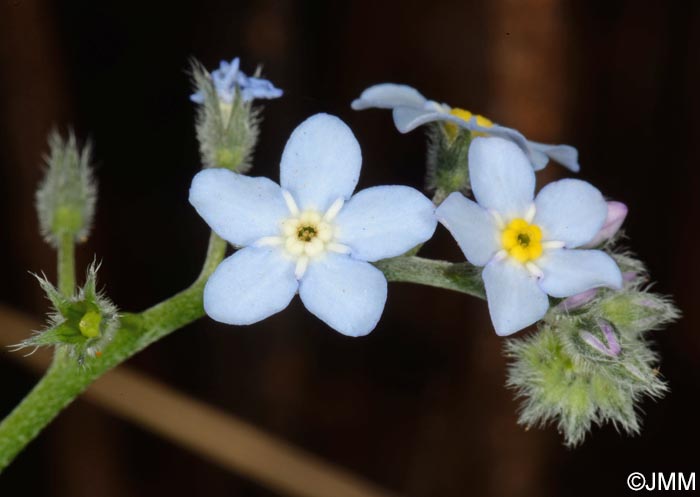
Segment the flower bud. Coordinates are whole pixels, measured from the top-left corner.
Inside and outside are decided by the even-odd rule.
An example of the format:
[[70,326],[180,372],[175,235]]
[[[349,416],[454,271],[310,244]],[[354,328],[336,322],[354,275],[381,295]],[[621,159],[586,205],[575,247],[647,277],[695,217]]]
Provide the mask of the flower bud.
[[599,288],[593,288],[578,294],[572,296],[565,299],[558,304],[557,309],[563,311],[568,312],[579,309],[592,301],[596,296],[598,292]]
[[607,204],[608,210],[606,219],[603,226],[591,241],[581,248],[594,248],[601,245],[613,237],[618,232],[624,221],[628,213],[628,209],[626,205],[620,202],[614,201],[609,201]]
[[607,320],[615,324],[618,328],[635,333],[639,333],[658,328],[677,319],[680,315],[678,309],[666,297],[642,290],[629,290],[614,294],[600,303],[600,314]]
[[600,319],[598,321],[599,330],[602,332],[606,344],[589,331],[581,331],[580,336],[587,344],[602,354],[612,357],[618,357],[621,351],[621,348],[612,325],[607,321]]
[[637,405],[642,397],[660,398],[667,389],[663,379],[653,374],[657,364],[657,358],[645,340],[618,332],[609,321],[561,315],[555,321],[541,326],[537,332],[525,338],[510,339],[506,346],[511,361],[508,373],[508,386],[515,389],[522,400],[519,422],[528,427],[540,426],[553,422],[564,437],[566,445],[573,446],[580,444],[593,426],[611,423],[621,430],[631,434],[639,431],[640,425]]
[[56,246],[61,238],[68,236],[77,241],[84,241],[87,237],[94,215],[97,190],[90,163],[91,154],[89,145],[79,150],[75,137],[72,132],[65,141],[56,131],[49,136],[50,153],[46,159],[47,169],[43,180],[36,193],[36,204],[42,234],[48,243]]

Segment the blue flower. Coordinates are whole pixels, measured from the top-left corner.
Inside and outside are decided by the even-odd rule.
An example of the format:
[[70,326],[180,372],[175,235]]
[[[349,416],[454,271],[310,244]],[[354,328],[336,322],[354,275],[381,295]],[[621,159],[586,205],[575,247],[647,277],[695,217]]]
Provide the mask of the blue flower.
[[356,110],[371,108],[392,109],[395,126],[402,133],[406,133],[424,124],[437,121],[445,122],[445,131],[451,138],[456,135],[457,127],[468,129],[476,136],[489,136],[500,137],[511,141],[520,147],[527,156],[536,171],[545,167],[550,159],[563,165],[574,172],[579,172],[578,153],[576,149],[568,145],[551,145],[528,140],[517,130],[499,125],[484,117],[459,108],[455,108],[427,99],[415,89],[406,85],[385,83],[372,86],[363,91],[360,97],[352,102],[352,108]]
[[491,317],[497,335],[509,335],[534,323],[543,317],[549,308],[549,296],[564,298],[598,287],[622,288],[622,275],[615,261],[605,252],[598,250],[574,250],[591,242],[603,227],[608,213],[608,207],[601,193],[589,183],[573,179],[565,179],[548,184],[534,197],[535,175],[526,155],[511,142],[500,138],[475,138],[469,150],[469,168],[476,203],[457,192],[452,193],[436,210],[437,218],[452,234],[470,263],[485,267],[482,273]]
[[[219,68],[211,73],[211,77],[219,99],[226,104],[231,104],[235,98],[236,92],[239,91],[243,101],[250,101],[256,99],[270,99],[279,98],[283,94],[282,90],[277,88],[268,80],[255,77],[249,77],[240,70],[240,60],[238,57],[233,59],[230,63],[226,61],[221,61]],[[191,101],[201,104],[205,102],[203,92],[199,91],[190,96]]]
[[285,147],[280,164],[281,186],[266,178],[254,178],[237,174],[225,169],[206,169],[195,175],[190,192],[190,202],[214,231],[233,245],[243,247],[222,262],[207,282],[204,292],[204,307],[210,317],[224,323],[242,325],[255,323],[286,308],[297,291],[307,309],[337,331],[348,336],[363,336],[373,330],[381,316],[387,296],[387,282],[383,274],[369,262],[400,255],[431,237],[437,224],[432,202],[415,189],[403,186],[381,186],[366,189],[352,195],[358,181],[361,165],[360,147],[351,130],[338,117],[318,113],[306,120],[294,130]]

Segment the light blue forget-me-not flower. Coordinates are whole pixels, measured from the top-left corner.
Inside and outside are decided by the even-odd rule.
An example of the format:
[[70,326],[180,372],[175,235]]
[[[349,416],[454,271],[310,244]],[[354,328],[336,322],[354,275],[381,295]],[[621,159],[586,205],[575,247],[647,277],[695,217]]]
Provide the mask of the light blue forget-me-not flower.
[[496,333],[501,336],[513,334],[543,318],[549,307],[548,295],[557,298],[566,298],[597,287],[621,288],[623,283],[621,271],[611,256],[600,250],[585,249],[597,236],[605,224],[609,207],[598,189],[586,182],[574,179],[564,179],[548,184],[535,196],[535,175],[527,156],[512,142],[496,137],[476,137],[470,147],[468,162],[475,202],[458,192],[451,193],[436,210],[437,219],[450,231],[470,263],[484,268],[482,273],[490,314]]
[[221,263],[206,283],[203,299],[205,311],[213,319],[227,324],[246,325],[260,321],[286,308],[297,293],[308,310],[338,332],[348,336],[364,336],[374,329],[383,311],[387,295],[387,281],[383,273],[370,263],[402,254],[431,238],[437,224],[433,203],[420,192],[407,186],[381,186],[364,189],[353,195],[359,179],[362,158],[359,144],[349,127],[338,118],[327,114],[317,114],[307,119],[293,131],[282,154],[279,185],[267,178],[243,176],[226,169],[204,169],[193,178],[189,199],[196,210],[217,234],[240,249]]
[[450,139],[455,137],[458,127],[471,131],[474,136],[487,136],[500,137],[511,141],[520,147],[527,156],[535,170],[543,169],[550,159],[561,164],[575,173],[579,171],[578,150],[570,145],[545,144],[529,140],[517,130],[494,123],[490,119],[457,107],[453,108],[446,104],[430,100],[410,86],[390,83],[384,83],[372,86],[364,90],[358,99],[354,100],[351,105],[354,110],[362,110],[370,108],[391,109],[396,128],[402,133],[406,133],[422,125],[432,122],[440,121],[445,123],[445,131]]

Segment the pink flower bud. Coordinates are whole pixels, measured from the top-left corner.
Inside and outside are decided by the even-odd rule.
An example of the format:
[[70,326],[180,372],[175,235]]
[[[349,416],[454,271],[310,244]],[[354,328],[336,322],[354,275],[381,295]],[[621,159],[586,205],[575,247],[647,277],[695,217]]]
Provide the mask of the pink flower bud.
[[613,326],[607,321],[599,319],[597,323],[604,336],[605,343],[588,331],[583,331],[579,332],[580,337],[590,346],[603,354],[612,357],[618,357],[620,354],[622,349],[617,339]]
[[598,288],[594,288],[567,298],[560,302],[557,307],[562,310],[568,312],[580,308],[594,299],[598,291]]
[[628,209],[626,205],[620,202],[614,201],[607,202],[608,210],[606,219],[604,224],[600,230],[590,242],[580,248],[593,248],[601,245],[617,233],[624,221],[628,213]]

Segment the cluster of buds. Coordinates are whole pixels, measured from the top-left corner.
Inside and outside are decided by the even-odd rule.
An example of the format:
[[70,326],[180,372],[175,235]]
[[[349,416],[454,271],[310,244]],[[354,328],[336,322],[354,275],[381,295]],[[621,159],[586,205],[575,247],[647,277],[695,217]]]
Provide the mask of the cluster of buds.
[[643,397],[660,398],[668,388],[658,370],[658,355],[651,349],[647,334],[677,319],[680,313],[670,300],[649,290],[647,274],[641,262],[626,253],[616,253],[615,242],[620,236],[618,230],[627,211],[625,205],[611,202],[609,206],[609,218],[595,242],[611,253],[623,272],[624,285],[621,290],[593,289],[566,299],[551,309],[538,331],[527,338],[509,341],[505,347],[512,360],[508,376],[508,385],[516,390],[523,400],[519,421],[527,427],[555,423],[567,445],[573,446],[581,443],[593,425],[613,424],[619,429],[631,434],[639,432],[641,423],[635,406]]

